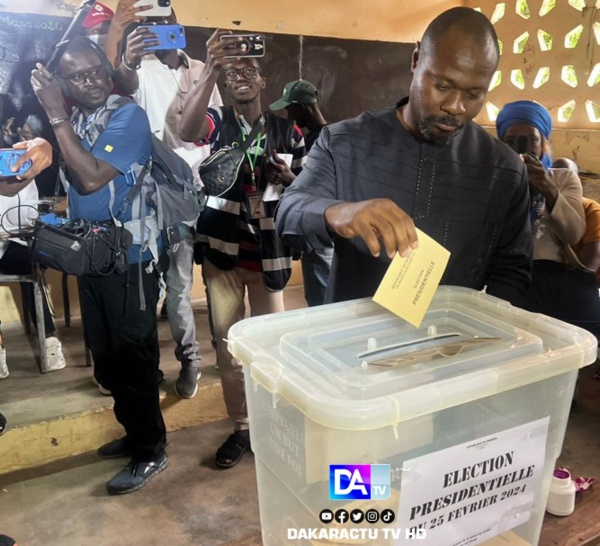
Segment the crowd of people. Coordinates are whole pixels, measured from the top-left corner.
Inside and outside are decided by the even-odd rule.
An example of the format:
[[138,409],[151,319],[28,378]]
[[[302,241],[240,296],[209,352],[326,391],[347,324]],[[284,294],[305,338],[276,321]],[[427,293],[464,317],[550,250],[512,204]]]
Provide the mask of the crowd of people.
[[[220,196],[210,195],[196,224],[188,225],[178,245],[167,248],[151,229],[128,249],[128,267],[105,275],[85,274],[79,280],[86,341],[93,355],[95,380],[115,398],[114,413],[126,435],[99,448],[101,458],[129,457],[130,461],[107,485],[108,494],[125,494],[141,488],[168,465],[166,431],[159,401],[160,361],[157,327],[160,276],[166,281],[166,311],[181,368],[174,389],[179,398],[193,398],[199,389],[200,355],[191,300],[194,260],[201,263],[223,392],[233,431],[215,453],[215,465],[225,469],[235,466],[251,448],[242,367],[226,348],[228,328],[244,317],[246,295],[253,316],[284,311],[283,291],[290,278],[293,258],[301,258],[306,300],[310,306],[373,295],[396,252],[405,257],[418,247],[417,227],[438,241],[452,253],[441,283],[479,289],[529,310],[547,314],[600,334],[600,302],[595,274],[600,263],[599,204],[584,200],[576,167],[561,159],[552,164],[550,144],[552,122],[548,110],[536,102],[523,100],[505,105],[497,119],[498,140],[472,121],[483,107],[500,55],[495,28],[483,14],[468,8],[453,8],[434,18],[415,47],[411,63],[413,78],[407,98],[331,125],[320,110],[318,89],[304,79],[287,83],[280,99],[265,109],[260,97],[267,84],[268,67],[253,57],[232,58],[224,36],[232,31],[218,30],[209,38],[204,62],[178,50],[155,50],[156,34],[136,23],[165,23],[136,15],[135,0],[120,0],[114,14],[97,2],[84,26],[86,34],[68,41],[53,71],[38,63],[30,79],[43,116],[24,117],[16,132],[25,140],[13,146],[25,149],[34,166],[21,179],[0,179],[0,215],[16,198],[35,202],[33,179],[50,166],[58,152],[64,165],[69,217],[108,221],[125,208],[125,223],[133,218],[127,199],[132,183],[151,155],[153,134],[188,162],[200,187],[199,164],[224,148],[248,142],[243,163],[232,187]],[[30,267],[26,249],[15,240],[0,248],[0,272]],[[50,126],[52,147],[35,130],[44,125]],[[0,339],[0,379],[7,359]],[[51,341],[55,330],[48,312],[46,328]],[[150,247],[169,255],[167,262],[157,259]],[[61,351],[52,370],[65,366]],[[177,22],[173,12],[167,23]]]

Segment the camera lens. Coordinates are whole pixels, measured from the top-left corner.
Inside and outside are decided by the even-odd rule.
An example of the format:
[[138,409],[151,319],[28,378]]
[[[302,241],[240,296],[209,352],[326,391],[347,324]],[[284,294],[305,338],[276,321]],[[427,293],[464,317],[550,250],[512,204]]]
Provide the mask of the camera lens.
[[169,7],[171,4],[171,0],[158,0],[158,6],[161,7]]
[[175,33],[171,32],[170,34],[169,32],[168,39],[169,41],[174,42],[177,40],[177,35]]

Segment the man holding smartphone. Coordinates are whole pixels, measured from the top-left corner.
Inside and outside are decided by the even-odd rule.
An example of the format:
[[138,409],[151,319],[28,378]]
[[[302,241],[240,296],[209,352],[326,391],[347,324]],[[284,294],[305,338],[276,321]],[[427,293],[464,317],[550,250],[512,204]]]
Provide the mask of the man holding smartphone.
[[[199,215],[198,232],[204,243],[203,271],[211,302],[211,309],[217,341],[217,356],[228,414],[234,423],[234,431],[217,451],[215,461],[218,468],[230,468],[238,464],[250,444],[242,367],[229,353],[225,339],[230,327],[245,316],[244,298],[247,291],[253,316],[284,311],[282,291],[291,275],[291,249],[284,246],[274,231],[273,215],[283,188],[290,185],[302,168],[306,154],[302,133],[293,122],[262,111],[261,94],[267,82],[260,64],[255,57],[231,57],[231,41],[220,38],[232,32],[217,30],[208,41],[206,65],[195,87],[191,90],[181,118],[180,135],[184,141],[195,142],[215,153],[223,147],[247,142],[244,161],[231,188],[220,197],[209,196],[205,210]],[[221,75],[225,76],[225,86],[230,95],[232,106],[222,107],[211,105],[211,92]],[[291,160],[289,167],[280,155],[287,154]]]
[[[200,77],[204,69],[204,63],[188,56],[184,51],[177,49],[155,50],[159,42],[146,25],[136,28],[126,39],[126,46],[116,72],[116,80],[123,92],[132,96],[148,115],[152,132],[186,161],[197,177],[197,165],[208,156],[209,150],[184,141],[179,137],[178,130],[184,103],[194,84]],[[175,355],[182,365],[175,387],[175,393],[182,398],[192,398],[197,394],[201,359],[199,345],[196,339],[196,328],[190,296],[193,283],[193,271],[195,226],[189,226],[190,230],[178,245],[176,251],[169,249],[169,267],[166,273],[167,292],[166,297],[166,310],[173,338],[176,343]],[[222,105],[222,101],[217,86],[212,86],[210,99],[212,104]],[[170,17],[162,22],[170,25],[177,23],[173,11]],[[133,5],[134,0],[121,0],[117,11],[124,6]],[[195,181],[200,184],[199,178]]]

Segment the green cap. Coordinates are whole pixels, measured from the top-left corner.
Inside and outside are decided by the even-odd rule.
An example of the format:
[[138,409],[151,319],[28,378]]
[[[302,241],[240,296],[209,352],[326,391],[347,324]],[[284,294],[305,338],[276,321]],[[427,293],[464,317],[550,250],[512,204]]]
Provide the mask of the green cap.
[[290,81],[285,85],[282,96],[281,98],[270,105],[269,108],[274,111],[283,109],[293,103],[305,104],[318,103],[317,89],[309,82],[304,80]]

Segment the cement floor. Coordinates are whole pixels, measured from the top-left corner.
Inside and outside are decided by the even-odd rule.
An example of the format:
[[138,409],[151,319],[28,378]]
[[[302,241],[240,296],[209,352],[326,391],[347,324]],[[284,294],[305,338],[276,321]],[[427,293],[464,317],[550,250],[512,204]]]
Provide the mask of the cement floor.
[[[230,432],[230,425],[227,419],[169,433],[169,467],[142,491],[121,497],[108,497],[103,484],[120,469],[124,461],[100,461],[93,452],[31,469],[0,475],[0,532],[14,536],[21,546],[147,546],[168,544],[174,546],[260,545],[260,526],[253,456],[248,454],[238,467],[227,471],[218,470],[213,465],[214,450]],[[76,324],[69,329],[59,329],[70,364],[65,370],[40,376],[33,362],[31,348],[19,330],[7,332],[6,345],[10,348],[9,365],[12,376],[0,382],[0,408],[21,408],[22,413],[8,412],[15,425],[19,419],[26,422],[37,417],[32,408],[43,411],[50,392],[63,399],[73,396],[72,406],[108,403],[108,399],[99,395],[90,381],[91,369],[85,368],[80,333]],[[600,476],[600,382],[592,378],[595,368],[591,366],[582,371],[577,394],[578,403],[570,417],[564,446],[559,465],[569,468],[574,476]],[[205,308],[199,306],[196,316],[203,355],[203,378],[217,381],[213,355],[208,339]],[[172,354],[172,342],[166,321],[160,321],[162,364],[169,389],[176,378],[178,366]],[[577,511],[567,519],[547,516],[544,526],[548,531],[539,546],[564,545],[576,539],[576,530],[570,531],[559,542],[550,540],[568,523],[576,523]],[[304,306],[302,288],[294,287],[287,291],[286,303],[290,309]],[[24,407],[19,397],[29,398],[29,409]],[[580,495],[593,495],[596,491],[589,491]],[[597,515],[600,521],[600,502]]]

